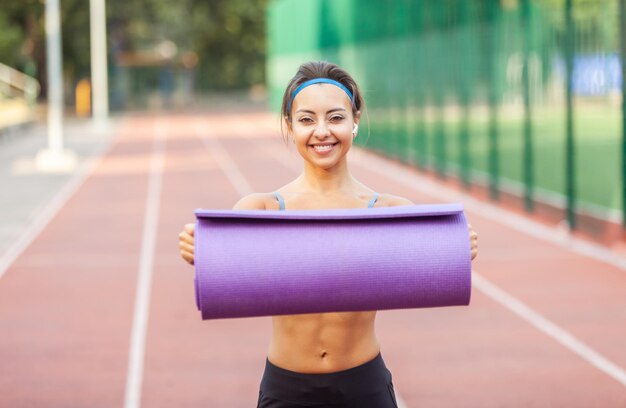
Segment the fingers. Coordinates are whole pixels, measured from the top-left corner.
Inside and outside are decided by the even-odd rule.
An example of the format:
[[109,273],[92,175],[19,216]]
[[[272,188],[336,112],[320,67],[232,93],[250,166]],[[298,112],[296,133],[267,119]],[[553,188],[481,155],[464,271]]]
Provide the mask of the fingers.
[[188,244],[181,243],[179,244],[180,248],[180,255],[188,264],[193,265],[194,256],[193,251],[193,247],[188,245]]
[[194,254],[194,246],[187,243],[188,242],[179,241],[179,248],[182,254],[182,252],[188,253],[192,255]]
[[180,254],[183,259],[190,264],[194,265],[194,249],[193,245],[191,245],[185,242],[179,240],[179,244]]
[[470,241],[471,247],[470,246],[471,252],[471,260],[473,260],[477,257],[478,251],[478,246],[477,239]]
[[478,233],[474,231],[471,225],[472,224],[468,224],[470,242],[471,254],[471,260],[473,260],[477,257],[478,251]]
[[179,242],[183,242],[188,244],[192,246],[194,245],[194,236],[190,234],[186,231],[184,231],[179,234]]
[[184,227],[184,231],[188,233],[189,235],[193,237],[194,236],[195,228],[195,224],[191,223],[190,224],[186,224]]
[[181,252],[181,255],[184,260],[191,265],[194,265],[194,259],[193,254],[190,254]]
[[183,229],[183,230],[179,235],[179,248],[181,257],[187,262],[192,265],[194,264],[194,240],[195,224],[186,224]]

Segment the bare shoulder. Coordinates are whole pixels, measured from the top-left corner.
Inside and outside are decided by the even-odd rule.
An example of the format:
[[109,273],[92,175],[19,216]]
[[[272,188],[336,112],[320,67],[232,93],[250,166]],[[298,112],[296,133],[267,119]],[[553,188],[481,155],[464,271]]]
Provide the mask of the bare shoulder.
[[254,193],[243,197],[234,205],[233,210],[266,210],[266,203],[271,195],[273,194],[269,193]]
[[414,203],[408,199],[403,197],[384,193],[386,194],[380,194],[379,199],[376,206],[383,207],[399,206],[408,205],[414,205]]

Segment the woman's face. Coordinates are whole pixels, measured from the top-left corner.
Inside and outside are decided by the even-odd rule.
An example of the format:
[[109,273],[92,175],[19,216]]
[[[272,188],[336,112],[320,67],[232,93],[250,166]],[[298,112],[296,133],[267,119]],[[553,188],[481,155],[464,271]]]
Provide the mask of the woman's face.
[[311,164],[326,169],[331,168],[343,160],[352,145],[354,124],[358,124],[360,112],[355,116],[352,112],[352,102],[344,91],[335,85],[322,83],[310,85],[298,93],[292,104],[292,116],[291,123],[287,123],[289,136],[294,140],[297,150],[304,159]]

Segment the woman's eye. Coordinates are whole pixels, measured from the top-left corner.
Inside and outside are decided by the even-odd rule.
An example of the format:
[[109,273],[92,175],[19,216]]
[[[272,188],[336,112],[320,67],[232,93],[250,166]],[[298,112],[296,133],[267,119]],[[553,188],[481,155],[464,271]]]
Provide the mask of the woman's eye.
[[299,121],[303,123],[308,123],[312,122],[312,119],[308,117],[302,117],[304,118],[300,118]]
[[343,116],[332,116],[330,120],[334,122],[336,122],[340,121],[344,119]]

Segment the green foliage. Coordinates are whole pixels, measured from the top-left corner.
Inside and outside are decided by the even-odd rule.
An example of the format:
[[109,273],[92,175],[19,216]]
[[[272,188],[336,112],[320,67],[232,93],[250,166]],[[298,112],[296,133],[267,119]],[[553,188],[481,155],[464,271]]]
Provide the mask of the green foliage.
[[89,1],[81,0],[60,0],[62,7],[62,28],[63,50],[64,69],[66,76],[71,82],[67,84],[70,88],[74,88],[76,82],[85,77],[90,77],[90,46],[89,23]]
[[226,89],[241,88],[264,82],[265,30],[265,12],[266,0],[181,0],[175,3],[161,0],[108,0],[108,15],[110,23],[123,39],[122,44],[126,51],[143,51],[152,50],[160,41],[174,41],[180,54],[190,50],[199,55],[199,61],[197,83],[203,89]]
[[265,12],[266,0],[216,0],[208,2],[203,0],[191,0],[192,15],[190,25],[196,28],[199,35],[194,36],[193,47],[200,56],[200,84],[213,88],[231,88],[241,84],[258,84],[264,82],[265,32]]
[[10,0],[0,0],[0,62],[34,74],[36,70],[32,68],[33,61],[42,60],[37,56],[43,56],[45,52],[44,44],[39,40],[43,37],[43,22],[39,22],[43,16],[43,5],[37,0],[23,0],[18,2]]
[[[107,0],[107,26],[109,38],[109,65],[115,65],[120,53],[151,52],[163,41],[171,41],[177,45],[177,62],[182,54],[189,51],[195,52],[199,57],[197,84],[203,90],[243,88],[264,82],[265,30],[265,7],[268,0],[179,0],[175,2],[166,0]],[[0,61],[21,70],[35,71],[27,68],[35,62],[40,82],[45,83],[45,36],[44,13],[45,0],[0,0]],[[89,0],[60,0],[62,24],[63,52],[65,77],[69,88],[82,78],[90,75],[90,47]]]
[[0,37],[0,61],[6,64],[15,65],[19,62],[20,56],[20,51],[23,34],[20,25],[12,24],[4,14],[0,14],[0,31],[2,34]]

